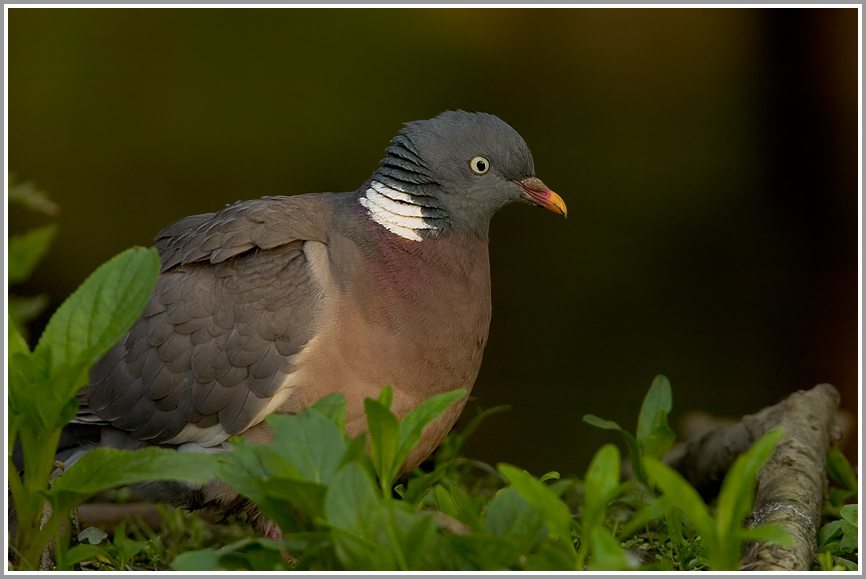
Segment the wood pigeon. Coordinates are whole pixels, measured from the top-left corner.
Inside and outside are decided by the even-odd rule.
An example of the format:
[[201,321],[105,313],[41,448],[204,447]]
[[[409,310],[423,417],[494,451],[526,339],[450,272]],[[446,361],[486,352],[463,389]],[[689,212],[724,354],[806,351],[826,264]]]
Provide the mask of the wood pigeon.
[[[229,438],[236,435],[257,443],[269,443],[272,432],[263,419],[271,413],[295,413],[329,393],[342,391],[348,402],[346,429],[352,436],[366,429],[363,398],[376,397],[386,384],[393,388],[392,409],[400,418],[432,395],[460,388],[470,392],[479,370],[492,316],[487,234],[494,211],[513,201],[525,201],[565,215],[565,202],[535,177],[532,156],[523,139],[507,124],[491,114],[450,111],[430,120],[408,123],[394,140],[379,168],[357,191],[268,197],[234,203],[217,212],[184,218],[159,232],[155,245],[161,256],[161,275],[145,309],[130,331],[90,370],[90,383],[79,394],[80,412],[61,437],[58,459],[70,462],[94,446],[136,448],[148,445],[174,446],[183,451],[217,451],[230,448]],[[208,505],[226,509],[240,499],[218,484],[196,489],[153,483],[152,498],[194,508]],[[432,452],[455,422],[464,405],[465,397],[425,429],[421,442],[407,460],[403,471],[413,469]]]

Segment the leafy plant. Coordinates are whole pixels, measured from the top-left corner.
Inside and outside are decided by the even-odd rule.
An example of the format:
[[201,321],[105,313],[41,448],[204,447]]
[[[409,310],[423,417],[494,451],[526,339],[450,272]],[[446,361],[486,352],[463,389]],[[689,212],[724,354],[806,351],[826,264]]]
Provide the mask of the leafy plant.
[[827,571],[840,570],[858,570],[858,564],[846,558],[846,556],[855,553],[858,547],[858,505],[850,504],[841,507],[840,512],[842,519],[829,522],[819,530],[817,540],[819,551],[819,561],[823,570]]
[[635,478],[649,491],[653,491],[654,487],[648,479],[643,463],[646,458],[661,460],[674,443],[675,433],[668,425],[668,416],[672,407],[672,395],[669,381],[664,375],[657,375],[643,401],[637,423],[636,436],[627,431],[614,421],[606,420],[593,415],[585,415],[582,420],[599,428],[618,431],[622,434],[629,452],[629,456]]
[[[57,231],[57,225],[49,224],[22,233],[10,236],[8,241],[7,264],[8,284],[14,284],[27,280],[46,252]],[[46,193],[39,190],[31,183],[18,183],[14,175],[9,175],[8,202],[17,203],[29,209],[53,216],[58,212],[57,205],[50,201]],[[36,317],[47,307],[49,299],[45,293],[33,296],[24,296],[10,295],[8,299],[9,317],[23,337],[27,337],[26,323]]]
[[711,515],[709,509],[695,489],[676,471],[653,458],[646,458],[645,463],[646,472],[657,482],[667,500],[685,515],[690,523],[698,532],[708,548],[708,566],[712,571],[736,570],[741,557],[743,544],[751,539],[787,545],[792,543],[791,535],[776,525],[767,525],[749,528],[743,526],[746,518],[751,512],[754,501],[755,483],[759,470],[769,457],[783,433],[781,428],[766,434],[747,451],[736,459],[724,479],[718,499],[715,518]]
[[59,534],[62,525],[73,509],[90,496],[111,486],[166,478],[206,484],[215,474],[215,460],[209,456],[178,456],[173,451],[155,448],[139,452],[99,449],[89,452],[68,469],[55,471],[54,456],[62,427],[77,413],[78,405],[75,395],[85,384],[89,367],[125,333],[139,314],[154,287],[160,263],[155,251],[134,247],[117,256],[96,270],[56,311],[32,353],[13,324],[8,323],[9,353],[9,439],[19,443],[23,459],[23,474],[19,472],[12,459],[13,444],[8,458],[9,485],[17,515],[14,549],[18,568],[34,570],[50,538],[61,548],[65,541]]

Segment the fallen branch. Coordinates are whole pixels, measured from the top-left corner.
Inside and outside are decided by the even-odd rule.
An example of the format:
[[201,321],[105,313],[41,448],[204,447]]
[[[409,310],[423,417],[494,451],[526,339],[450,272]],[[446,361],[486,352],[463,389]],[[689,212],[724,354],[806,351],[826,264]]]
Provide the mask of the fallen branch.
[[734,459],[768,431],[781,426],[785,428],[785,434],[759,475],[752,519],[752,525],[775,524],[787,529],[795,539],[791,547],[783,547],[775,544],[753,543],[747,549],[741,564],[741,570],[769,570],[780,571],[809,570],[816,558],[816,535],[820,520],[821,505],[827,490],[826,455],[831,444],[840,438],[841,431],[834,419],[840,398],[835,388],[828,384],[821,384],[808,391],[796,392],[780,403],[744,418],[738,423],[711,431],[699,439],[687,444],[683,454],[669,461],[706,499],[717,494],[721,481]]

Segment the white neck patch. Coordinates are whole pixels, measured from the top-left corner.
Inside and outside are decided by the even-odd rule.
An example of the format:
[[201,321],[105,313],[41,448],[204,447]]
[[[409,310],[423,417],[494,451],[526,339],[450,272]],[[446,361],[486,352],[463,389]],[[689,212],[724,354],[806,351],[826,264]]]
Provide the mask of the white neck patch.
[[424,220],[423,206],[417,203],[415,196],[407,192],[392,188],[374,180],[359,201],[368,211],[372,219],[390,231],[406,239],[414,241],[422,241],[421,230],[439,228]]

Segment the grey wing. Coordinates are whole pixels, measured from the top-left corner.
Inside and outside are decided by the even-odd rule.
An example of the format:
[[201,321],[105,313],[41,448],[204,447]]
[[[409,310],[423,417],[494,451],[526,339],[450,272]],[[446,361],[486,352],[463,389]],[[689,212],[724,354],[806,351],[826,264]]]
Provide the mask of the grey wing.
[[[180,233],[160,238],[164,270],[140,319],[113,349],[92,367],[89,385],[82,391],[83,411],[143,441],[176,444],[193,441],[205,446],[217,444],[259,422],[274,405],[291,394],[287,378],[293,371],[297,355],[313,335],[323,287],[316,273],[328,265],[314,262],[325,258],[322,251],[305,251],[313,241],[302,239],[289,240],[266,249],[247,239],[257,233],[248,229],[226,241],[231,229],[221,229],[219,214],[192,217]],[[215,234],[224,241],[216,246],[207,243]],[[282,232],[287,237],[297,236],[297,232]],[[198,250],[190,240],[198,239]]]

